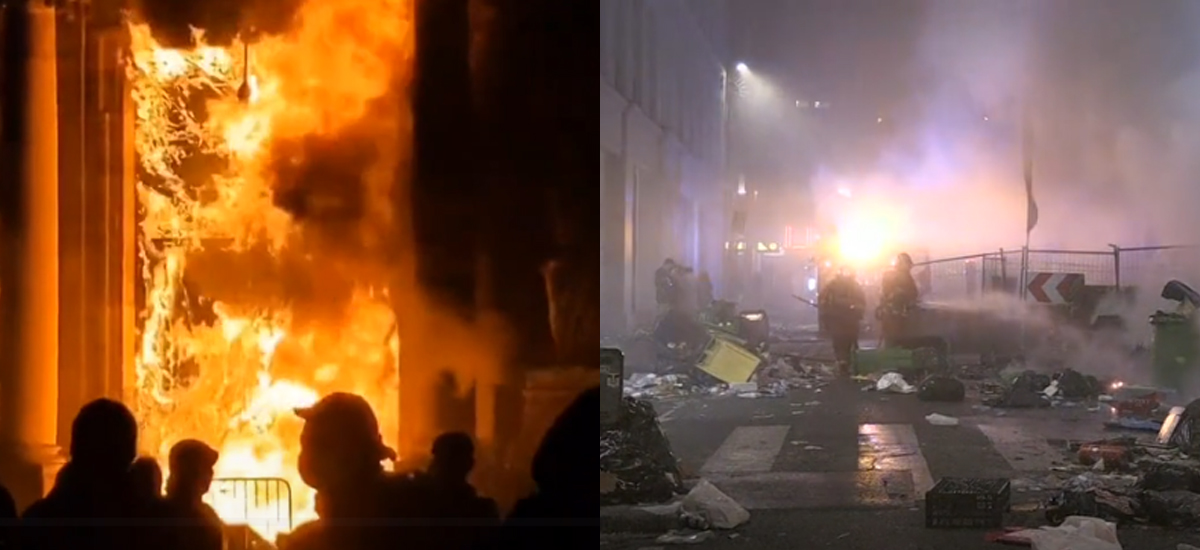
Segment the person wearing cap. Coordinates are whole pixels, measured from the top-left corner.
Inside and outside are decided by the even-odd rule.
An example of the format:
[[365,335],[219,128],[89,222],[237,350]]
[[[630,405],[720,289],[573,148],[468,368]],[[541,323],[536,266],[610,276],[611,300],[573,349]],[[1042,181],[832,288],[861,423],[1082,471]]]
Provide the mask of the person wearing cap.
[[201,499],[209,491],[214,475],[214,469],[220,454],[210,446],[199,440],[187,439],[177,443],[170,449],[168,461],[170,472],[167,483],[166,496],[167,507],[172,517],[182,522],[181,528],[174,533],[178,539],[176,548],[183,550],[221,550],[224,545],[224,525],[214,510]]
[[298,469],[302,480],[316,491],[321,504],[316,525],[305,525],[293,536],[288,538],[285,548],[291,550],[364,550],[393,547],[401,538],[391,527],[397,525],[363,521],[372,519],[397,518],[401,509],[400,484],[384,470],[382,461],[396,461],[396,453],[383,443],[377,418],[370,405],[360,396],[348,393],[333,393],[323,398],[311,407],[295,410],[305,422],[301,435]]

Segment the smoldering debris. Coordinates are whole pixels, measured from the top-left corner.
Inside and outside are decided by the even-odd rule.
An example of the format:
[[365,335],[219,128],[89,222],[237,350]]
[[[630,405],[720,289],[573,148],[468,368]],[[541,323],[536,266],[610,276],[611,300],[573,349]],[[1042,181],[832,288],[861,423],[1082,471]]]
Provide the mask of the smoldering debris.
[[281,34],[292,25],[304,0],[195,0],[185,1],[163,0],[138,0],[136,7],[137,16],[151,27],[153,38],[166,47],[187,48],[196,46],[196,30],[202,30],[205,42],[217,46],[229,46],[238,35],[252,41],[259,35]]

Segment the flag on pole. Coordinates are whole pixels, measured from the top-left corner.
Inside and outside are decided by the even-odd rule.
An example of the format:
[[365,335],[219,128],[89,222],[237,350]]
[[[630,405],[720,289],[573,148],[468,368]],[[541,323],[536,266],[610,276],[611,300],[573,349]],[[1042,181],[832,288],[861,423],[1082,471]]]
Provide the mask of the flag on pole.
[[1039,210],[1033,192],[1033,138],[1032,119],[1028,106],[1026,106],[1023,124],[1023,137],[1022,150],[1027,206],[1027,237],[1037,225]]

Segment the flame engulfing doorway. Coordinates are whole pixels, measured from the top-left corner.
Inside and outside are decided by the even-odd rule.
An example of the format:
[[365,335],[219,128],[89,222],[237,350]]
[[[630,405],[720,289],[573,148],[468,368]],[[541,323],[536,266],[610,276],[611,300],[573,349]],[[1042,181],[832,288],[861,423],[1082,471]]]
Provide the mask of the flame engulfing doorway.
[[[223,477],[279,477],[291,482],[296,522],[313,517],[313,495],[300,481],[295,469],[300,422],[290,411],[334,390],[364,395],[380,415],[384,436],[393,447],[399,431],[397,354],[400,346],[388,277],[398,243],[391,194],[408,161],[409,115],[398,91],[409,78],[412,50],[412,0],[312,0],[300,6],[286,30],[220,46],[207,43],[203,29],[194,29],[190,47],[174,48],[161,44],[150,26],[132,19],[128,71],[136,114],[134,144],[137,157],[138,249],[141,276],[135,385],[129,396],[141,423],[144,451],[161,457],[180,438],[201,438],[222,451],[216,474]],[[243,510],[217,510],[228,518],[243,515]],[[265,536],[273,540],[272,527],[256,527]]]

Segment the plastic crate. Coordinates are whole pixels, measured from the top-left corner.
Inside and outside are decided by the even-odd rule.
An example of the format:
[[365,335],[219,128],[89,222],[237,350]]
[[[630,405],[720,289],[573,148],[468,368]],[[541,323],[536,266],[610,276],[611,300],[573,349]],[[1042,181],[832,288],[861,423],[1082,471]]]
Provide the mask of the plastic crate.
[[1004,514],[1008,511],[1011,497],[1011,485],[1008,479],[950,478],[943,478],[926,494],[925,505],[926,528],[996,528],[1002,526]]

